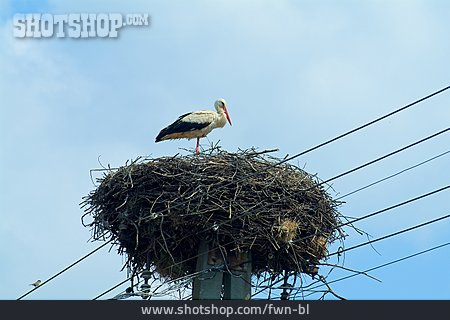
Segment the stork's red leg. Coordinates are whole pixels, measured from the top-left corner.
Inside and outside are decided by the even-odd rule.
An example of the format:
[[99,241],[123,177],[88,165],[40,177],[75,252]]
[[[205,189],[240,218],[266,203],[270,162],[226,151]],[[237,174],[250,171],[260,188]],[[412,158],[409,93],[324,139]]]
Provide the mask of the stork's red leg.
[[200,139],[198,136],[197,140],[195,152],[198,154],[199,152],[199,143]]

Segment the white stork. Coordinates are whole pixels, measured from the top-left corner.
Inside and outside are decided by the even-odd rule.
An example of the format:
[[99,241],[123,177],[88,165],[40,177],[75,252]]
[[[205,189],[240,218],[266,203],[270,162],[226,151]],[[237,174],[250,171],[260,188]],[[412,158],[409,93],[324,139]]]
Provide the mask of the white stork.
[[199,142],[200,138],[204,137],[216,128],[221,128],[225,126],[227,119],[231,126],[231,121],[228,112],[225,99],[218,99],[214,105],[217,112],[207,110],[191,112],[180,116],[176,121],[160,131],[154,142],[158,142],[170,139],[179,139],[186,138],[188,139],[197,138],[195,153],[199,153]]

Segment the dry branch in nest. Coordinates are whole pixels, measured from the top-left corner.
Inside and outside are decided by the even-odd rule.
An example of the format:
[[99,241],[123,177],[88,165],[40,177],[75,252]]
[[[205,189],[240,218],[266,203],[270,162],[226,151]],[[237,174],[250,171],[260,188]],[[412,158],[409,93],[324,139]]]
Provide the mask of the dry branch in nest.
[[142,270],[147,262],[162,276],[173,279],[195,272],[199,243],[204,240],[209,241],[212,248],[219,248],[226,262],[230,256],[245,252],[251,252],[252,272],[255,276],[267,271],[274,276],[282,275],[284,271],[312,274],[317,272],[316,264],[327,255],[327,245],[342,237],[340,216],[336,209],[338,205],[318,183],[318,179],[297,167],[286,163],[275,165],[279,160],[268,155],[268,151],[257,152],[253,149],[231,153],[212,148],[209,153],[149,159],[139,159],[114,170],[109,170],[98,180],[99,186],[86,197],[81,205],[94,221],[87,225],[93,229],[93,239],[102,239],[108,232],[119,247],[119,252],[128,254],[129,264],[136,270]]

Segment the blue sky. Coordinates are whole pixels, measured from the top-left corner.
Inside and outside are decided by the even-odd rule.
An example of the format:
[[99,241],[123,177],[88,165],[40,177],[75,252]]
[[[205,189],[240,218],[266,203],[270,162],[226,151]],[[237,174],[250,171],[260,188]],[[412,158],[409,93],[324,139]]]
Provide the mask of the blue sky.
[[[157,133],[179,115],[193,110],[212,108],[215,99],[222,97],[227,100],[233,126],[213,131],[209,136],[210,141],[218,142],[228,151],[252,147],[263,149],[279,148],[278,156],[297,153],[450,84],[449,5],[447,1],[333,1],[201,1],[11,1],[1,0],[0,5],[0,153],[0,199],[1,225],[0,299],[14,299],[29,289],[28,284],[39,278],[43,281],[100,244],[89,242],[90,231],[81,225],[80,199],[94,188],[88,170],[99,167],[97,159],[114,167],[140,155],[160,156],[173,155],[181,148],[194,148],[195,141],[153,142]],[[448,127],[450,116],[450,93],[444,93],[382,122],[297,159],[294,163],[326,179]],[[450,254],[447,248],[373,272],[383,283],[359,276],[334,284],[334,290],[348,299],[450,299]],[[149,13],[151,26],[121,28],[118,38],[68,39],[13,38],[12,15],[18,13]],[[448,155],[381,184],[348,197],[340,210],[348,216],[360,216],[447,185],[450,181],[449,160]],[[120,269],[125,260],[113,250],[104,249],[28,296],[33,299],[90,299],[127,277]],[[347,253],[345,267],[361,270],[449,241],[450,221],[445,221],[375,244],[376,252],[367,246]],[[336,193],[343,194],[447,150],[450,145],[449,133],[332,183]],[[361,222],[357,226],[377,237],[450,213],[449,190],[421,201]],[[367,240],[349,230],[347,247]],[[337,271],[329,279],[349,274]]]

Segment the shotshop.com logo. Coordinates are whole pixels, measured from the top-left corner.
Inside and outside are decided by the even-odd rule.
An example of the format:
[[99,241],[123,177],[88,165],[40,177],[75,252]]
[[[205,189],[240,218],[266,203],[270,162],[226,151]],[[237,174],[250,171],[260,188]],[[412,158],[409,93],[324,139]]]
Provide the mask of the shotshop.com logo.
[[126,14],[125,17],[121,14],[117,13],[107,14],[103,13],[97,14],[92,13],[72,14],[64,14],[16,13],[13,17],[13,23],[14,27],[13,36],[21,38],[25,37],[40,38],[42,37],[47,38],[55,35],[59,38],[65,37],[78,38],[103,37],[118,37],[118,29],[124,26],[149,26],[149,14]]

